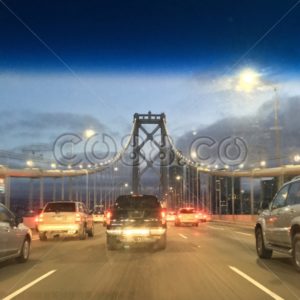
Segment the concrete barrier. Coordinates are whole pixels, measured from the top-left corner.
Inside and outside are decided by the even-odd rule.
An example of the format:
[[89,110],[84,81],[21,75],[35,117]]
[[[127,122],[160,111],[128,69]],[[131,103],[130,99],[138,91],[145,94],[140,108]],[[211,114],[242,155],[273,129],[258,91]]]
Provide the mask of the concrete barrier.
[[254,227],[257,219],[257,215],[212,215],[212,221],[219,222],[230,223],[240,225],[248,226],[250,227]]

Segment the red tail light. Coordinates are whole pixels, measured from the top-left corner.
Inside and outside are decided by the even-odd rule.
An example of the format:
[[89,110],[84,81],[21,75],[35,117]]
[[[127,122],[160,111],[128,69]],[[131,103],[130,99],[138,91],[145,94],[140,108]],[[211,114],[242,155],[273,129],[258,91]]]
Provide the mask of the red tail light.
[[110,225],[111,219],[112,214],[111,213],[109,210],[106,214],[106,224],[109,225]]
[[166,224],[166,214],[165,210],[162,210],[161,213],[162,223],[163,225]]
[[43,221],[43,214],[38,215],[35,219],[35,222],[38,223],[44,222]]

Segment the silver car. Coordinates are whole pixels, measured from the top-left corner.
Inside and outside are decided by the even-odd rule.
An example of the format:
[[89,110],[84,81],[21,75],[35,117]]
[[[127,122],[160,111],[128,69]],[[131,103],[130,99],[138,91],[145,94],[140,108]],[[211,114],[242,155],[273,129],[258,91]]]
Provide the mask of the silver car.
[[0,202],[0,262],[8,259],[15,258],[18,262],[22,263],[27,261],[30,253],[31,235],[30,229],[24,226],[18,226],[22,222],[22,218],[16,218],[12,212],[2,204]]
[[257,255],[261,258],[267,259],[271,258],[273,251],[284,253],[292,256],[293,262],[297,270],[300,271],[300,177],[298,177],[293,180],[283,185],[270,204],[262,208],[266,209],[259,215],[255,228],[256,244]]

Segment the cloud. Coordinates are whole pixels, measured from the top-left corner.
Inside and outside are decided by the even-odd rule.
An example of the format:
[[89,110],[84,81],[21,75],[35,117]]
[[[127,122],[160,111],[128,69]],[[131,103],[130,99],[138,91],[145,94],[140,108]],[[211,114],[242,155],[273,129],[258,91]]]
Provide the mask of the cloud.
[[54,139],[60,135],[66,133],[82,134],[85,129],[91,128],[99,133],[106,132],[104,133],[112,134],[108,127],[92,116],[84,114],[64,113],[40,113],[24,111],[20,112],[10,111],[2,111],[1,115],[3,116],[0,121],[0,133],[3,138],[2,147],[6,146],[7,149],[12,148],[27,144],[35,144],[43,142],[53,142]]
[[[196,137],[189,130],[175,141],[179,150],[180,149],[188,156],[191,150],[191,146],[195,140],[204,137],[209,137],[213,139],[218,143],[227,137],[241,137],[246,143],[248,151],[247,162],[248,166],[253,165],[257,165],[260,160],[267,160],[269,165],[276,165],[278,161],[276,159],[276,135],[279,132],[281,139],[281,152],[282,162],[286,164],[291,163],[293,156],[300,153],[300,141],[299,137],[300,127],[299,121],[300,107],[300,96],[295,97],[288,97],[282,100],[279,112],[279,121],[280,129],[277,133],[274,129],[274,101],[272,100],[266,102],[261,105],[254,114],[247,115],[249,116],[224,118],[204,128],[198,128]],[[217,158],[218,153],[214,152]]]

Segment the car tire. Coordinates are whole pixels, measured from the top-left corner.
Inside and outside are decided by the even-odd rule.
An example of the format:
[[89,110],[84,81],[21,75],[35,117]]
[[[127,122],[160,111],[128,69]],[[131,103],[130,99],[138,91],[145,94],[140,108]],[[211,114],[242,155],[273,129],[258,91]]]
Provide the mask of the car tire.
[[111,251],[112,250],[117,250],[118,246],[117,248],[117,241],[115,236],[112,236],[107,234],[106,237],[106,239],[107,249]]
[[87,227],[83,226],[82,231],[79,235],[79,239],[81,240],[85,240],[86,238],[87,233],[86,228]]
[[41,233],[40,231],[39,236],[40,241],[46,241],[47,239],[46,233]]
[[259,227],[258,227],[255,232],[256,243],[256,247],[257,255],[261,258],[266,259],[270,259],[272,256],[273,251],[271,249],[267,249],[264,242],[262,229]]
[[293,263],[297,271],[300,272],[300,233],[298,233],[294,235],[292,243],[292,255]]
[[16,258],[16,261],[19,263],[24,263],[28,260],[30,252],[30,240],[28,237],[24,240],[21,251],[20,256]]
[[89,237],[94,237],[94,225],[92,225],[92,226],[87,232]]
[[158,250],[162,250],[166,249],[167,241],[166,233],[164,233],[160,239],[158,241],[157,248]]

